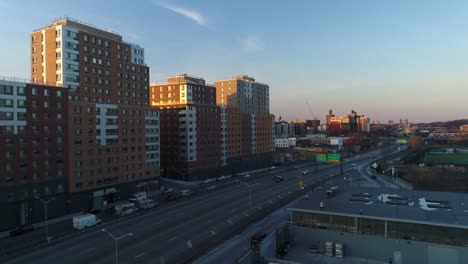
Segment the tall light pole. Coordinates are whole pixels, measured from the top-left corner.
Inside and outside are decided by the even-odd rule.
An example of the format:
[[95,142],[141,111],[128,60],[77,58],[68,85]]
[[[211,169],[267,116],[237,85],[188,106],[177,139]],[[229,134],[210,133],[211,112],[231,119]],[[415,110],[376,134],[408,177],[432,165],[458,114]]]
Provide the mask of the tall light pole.
[[249,191],[249,210],[251,209],[252,205],[252,201],[251,197],[253,196],[251,196],[252,188],[251,189],[252,185],[250,185],[244,182],[239,182],[246,185],[247,187],[248,185]]
[[134,234],[132,233],[128,233],[122,236],[118,237],[116,237],[110,233],[110,232],[105,229],[101,229],[101,231],[106,233],[110,236],[115,240],[115,263],[118,264],[118,240],[119,240],[127,236],[131,236]]
[[45,216],[45,221],[46,239],[48,244],[50,241],[50,239],[48,233],[48,212],[47,208],[48,203],[56,199],[55,198],[55,197],[48,200],[44,200],[38,196],[35,196],[34,198],[39,200],[44,204]]

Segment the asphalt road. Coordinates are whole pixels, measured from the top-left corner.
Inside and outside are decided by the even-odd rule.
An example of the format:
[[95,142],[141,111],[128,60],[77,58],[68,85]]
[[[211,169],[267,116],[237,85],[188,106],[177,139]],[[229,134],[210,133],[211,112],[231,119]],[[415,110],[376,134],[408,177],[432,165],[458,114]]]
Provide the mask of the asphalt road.
[[[179,202],[163,206],[147,214],[134,216],[104,227],[117,238],[129,233],[134,235],[124,237],[118,241],[118,257],[120,263],[186,263],[231,236],[242,228],[249,225],[254,217],[266,214],[267,210],[293,196],[297,197],[299,190],[298,182],[301,178],[307,186],[319,181],[326,179],[339,172],[339,166],[326,165],[327,168],[313,173],[313,167],[295,169],[291,168],[285,171],[272,172],[270,176],[243,178],[236,179],[245,182],[236,184]],[[115,242],[110,236],[98,229],[88,230],[61,242],[17,258],[6,263],[115,263]],[[369,153],[349,161],[365,160],[374,157],[376,153]],[[284,181],[279,183],[272,181],[275,175],[284,175]],[[309,169],[309,173],[305,175],[300,174],[303,169]]]

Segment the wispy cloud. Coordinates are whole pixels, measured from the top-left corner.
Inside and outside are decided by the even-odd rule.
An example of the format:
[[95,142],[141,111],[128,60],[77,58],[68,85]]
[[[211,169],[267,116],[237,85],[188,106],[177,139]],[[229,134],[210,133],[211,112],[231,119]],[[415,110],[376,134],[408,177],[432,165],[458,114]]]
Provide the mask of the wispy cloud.
[[244,39],[242,41],[242,46],[245,51],[249,52],[253,52],[262,51],[264,48],[264,42],[262,38],[258,35],[249,35]]
[[202,26],[206,26],[207,24],[205,17],[200,13],[200,12],[183,7],[172,4],[167,3],[158,1],[154,1],[152,2],[156,4],[173,12],[183,16],[194,21],[200,25]]

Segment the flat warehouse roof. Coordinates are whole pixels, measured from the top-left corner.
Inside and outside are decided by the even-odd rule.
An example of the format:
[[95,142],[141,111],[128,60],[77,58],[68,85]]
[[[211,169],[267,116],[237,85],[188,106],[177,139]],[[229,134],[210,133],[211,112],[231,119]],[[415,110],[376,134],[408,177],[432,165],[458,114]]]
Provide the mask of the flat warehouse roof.
[[[309,198],[298,202],[292,210],[325,214],[355,216],[359,217],[390,220],[457,227],[468,228],[468,194],[462,193],[444,192],[422,191],[382,188],[352,187],[339,187],[334,197],[326,197],[326,193],[327,189],[321,190],[316,190],[309,193]],[[324,207],[320,209],[320,202],[323,202]]]

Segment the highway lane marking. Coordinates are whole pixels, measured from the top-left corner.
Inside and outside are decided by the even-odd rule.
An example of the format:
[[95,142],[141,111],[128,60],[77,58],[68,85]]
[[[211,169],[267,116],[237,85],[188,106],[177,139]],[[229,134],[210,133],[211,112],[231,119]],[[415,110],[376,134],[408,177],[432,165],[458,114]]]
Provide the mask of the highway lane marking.
[[213,236],[217,233],[213,230],[210,231]]
[[190,240],[188,240],[187,243],[188,247],[191,248],[192,248],[192,244]]
[[233,223],[231,219],[228,219],[228,221],[232,226]]
[[178,237],[176,236],[168,240],[168,242],[172,242],[173,241]]
[[146,253],[144,252],[141,253],[133,258],[135,258],[135,259],[140,257],[144,255]]
[[248,217],[249,215],[248,216],[247,212],[244,212],[243,214]]
[[80,255],[84,255],[96,250],[96,248],[92,247],[94,248],[91,248],[84,250],[83,251],[78,254]]

